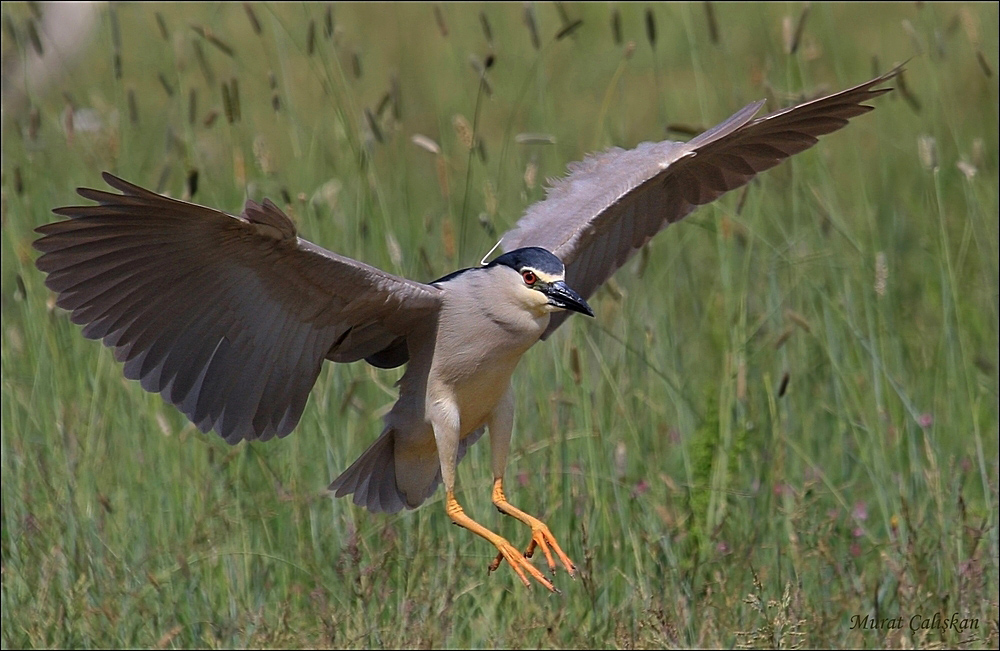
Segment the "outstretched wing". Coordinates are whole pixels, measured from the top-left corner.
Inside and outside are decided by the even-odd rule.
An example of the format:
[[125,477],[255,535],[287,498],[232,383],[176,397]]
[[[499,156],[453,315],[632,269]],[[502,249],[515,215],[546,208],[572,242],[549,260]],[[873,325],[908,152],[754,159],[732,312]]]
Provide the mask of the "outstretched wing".
[[[875,87],[900,74],[902,67],[898,68],[858,86],[754,119],[764,102],[750,104],[723,122],[685,143],[670,141],[643,143],[633,150],[610,149],[570,166],[569,175],[552,186],[545,200],[534,204],[501,241],[505,252],[528,246],[539,246],[554,252],[566,265],[566,282],[586,299],[652,237],[668,225],[687,216],[695,208],[749,182],[755,175],[816,144],[818,136],[843,128],[851,118],[873,109],[863,103],[892,89]],[[553,313],[544,339],[568,317],[568,312]]]
[[58,208],[54,213],[71,218],[39,227],[37,268],[48,274],[45,284],[58,294],[57,305],[70,311],[86,337],[103,341],[124,364],[124,375],[177,406],[203,431],[214,429],[230,443],[287,435],[296,425],[325,358],[344,363],[375,355],[409,332],[412,324],[435,317],[440,301],[440,289],[403,279],[331,252],[298,237],[293,222],[269,201],[248,202],[239,218],[210,208],[166,198],[105,173],[104,180],[122,194],[82,188],[77,193],[99,205]]

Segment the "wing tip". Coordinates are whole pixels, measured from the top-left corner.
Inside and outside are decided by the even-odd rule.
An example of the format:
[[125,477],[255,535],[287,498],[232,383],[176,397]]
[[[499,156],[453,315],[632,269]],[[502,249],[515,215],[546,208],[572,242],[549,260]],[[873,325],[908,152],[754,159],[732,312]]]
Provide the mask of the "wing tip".
[[[130,190],[134,191],[140,188],[107,171],[102,171],[101,174],[102,179],[108,186],[125,194],[128,194]],[[85,188],[77,188],[77,193],[86,198],[91,198],[83,193],[88,192],[98,192],[95,189]]]

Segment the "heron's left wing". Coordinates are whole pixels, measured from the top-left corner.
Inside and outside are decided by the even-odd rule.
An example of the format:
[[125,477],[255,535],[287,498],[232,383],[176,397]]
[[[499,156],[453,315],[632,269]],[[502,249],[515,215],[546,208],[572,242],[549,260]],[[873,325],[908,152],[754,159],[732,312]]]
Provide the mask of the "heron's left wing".
[[[837,130],[848,124],[849,119],[873,109],[863,103],[892,89],[875,87],[900,74],[902,66],[887,73],[852,88],[753,119],[763,105],[763,100],[746,106],[725,121],[685,143],[670,141],[643,143],[631,150],[610,149],[569,167],[569,175],[555,184],[544,200],[533,205],[501,241],[505,252],[528,246],[542,246],[557,255],[566,265],[566,282],[586,299],[637,251],[666,226],[685,217],[697,207],[749,182],[755,175],[816,144],[818,136]],[[553,314],[544,339],[568,317],[568,311]]]

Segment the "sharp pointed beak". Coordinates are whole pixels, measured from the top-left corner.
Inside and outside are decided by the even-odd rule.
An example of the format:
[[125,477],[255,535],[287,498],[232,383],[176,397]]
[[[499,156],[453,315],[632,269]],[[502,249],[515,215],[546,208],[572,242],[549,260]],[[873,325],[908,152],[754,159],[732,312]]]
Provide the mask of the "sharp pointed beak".
[[577,312],[593,317],[594,313],[586,301],[563,281],[557,281],[547,286],[545,291],[550,305],[560,308]]

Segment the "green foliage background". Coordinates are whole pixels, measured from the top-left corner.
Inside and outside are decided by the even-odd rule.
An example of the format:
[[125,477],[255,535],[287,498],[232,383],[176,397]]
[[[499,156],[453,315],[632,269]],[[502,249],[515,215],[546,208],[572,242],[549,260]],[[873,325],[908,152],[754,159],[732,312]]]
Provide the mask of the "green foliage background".
[[[998,12],[996,4],[711,4],[718,36],[713,41],[706,4],[251,5],[260,33],[242,4],[102,6],[92,41],[49,78],[30,78],[27,93],[6,84],[27,73],[40,6],[3,3],[4,107],[2,141],[2,642],[4,647],[377,647],[998,646]],[[582,571],[579,580],[557,575],[558,596],[524,589],[508,569],[486,576],[493,553],[485,542],[448,524],[439,494],[416,512],[377,517],[327,495],[324,488],[375,438],[399,374],[357,365],[324,369],[297,430],[285,441],[229,447],[123,376],[108,350],[84,338],[53,301],[33,263],[32,230],[106,170],[178,197],[190,192],[189,175],[197,170],[195,201],[237,213],[245,197],[278,201],[314,243],[409,277],[427,280],[478,261],[569,162],[609,145],[628,147],[705,128],[755,99],[768,98],[768,110],[864,81],[906,59],[905,87],[874,101],[877,110],[659,236],[593,299],[597,320],[576,318],[526,356],[514,377],[519,408],[508,475],[511,501],[545,519]],[[520,545],[528,532],[491,509],[489,446],[478,445],[459,469],[459,496],[470,514]],[[852,629],[855,615],[873,622],[902,616],[903,628]],[[936,613],[966,622],[959,630],[920,627]],[[411,142],[418,133],[438,143],[438,155]],[[476,70],[492,55],[484,84]]]

